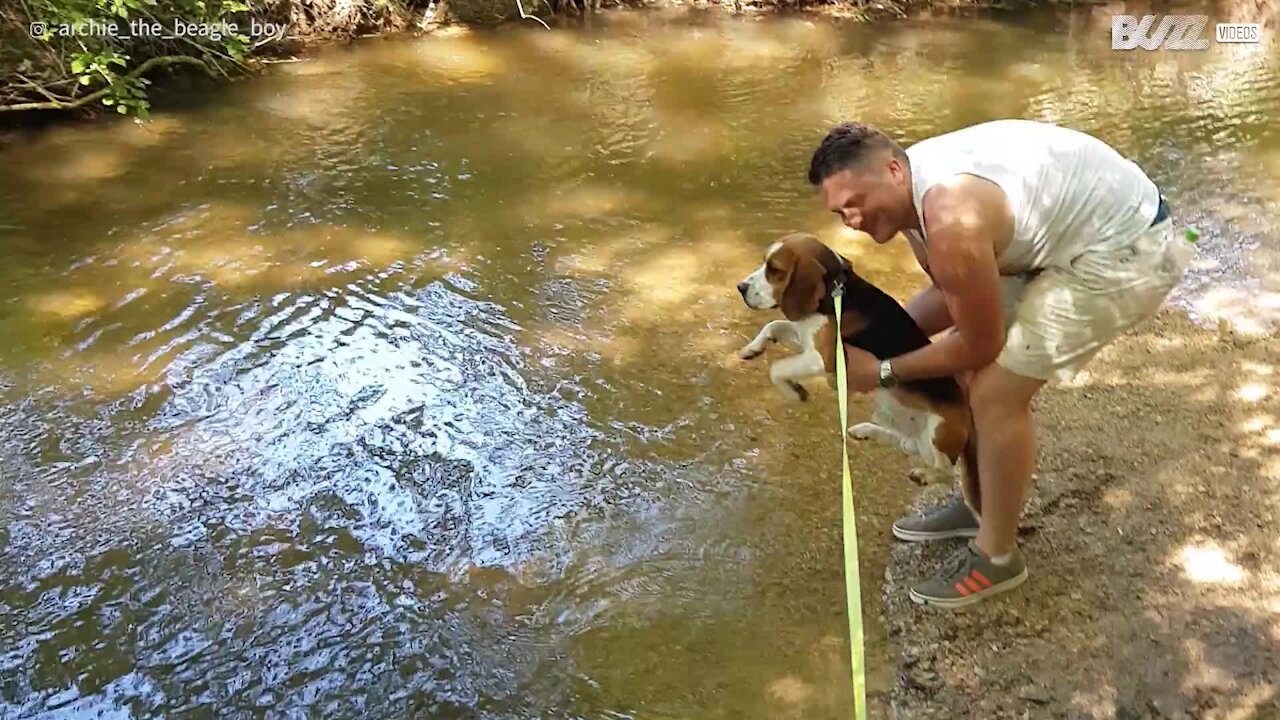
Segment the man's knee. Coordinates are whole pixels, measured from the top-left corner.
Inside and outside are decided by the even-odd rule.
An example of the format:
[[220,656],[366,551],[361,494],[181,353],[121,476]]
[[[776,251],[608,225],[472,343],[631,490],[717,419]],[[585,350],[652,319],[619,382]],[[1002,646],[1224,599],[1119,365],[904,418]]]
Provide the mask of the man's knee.
[[1032,400],[1045,381],[1018,375],[995,363],[993,363],[972,373],[967,382],[969,403],[976,422],[1007,416],[1027,410],[1030,406]]

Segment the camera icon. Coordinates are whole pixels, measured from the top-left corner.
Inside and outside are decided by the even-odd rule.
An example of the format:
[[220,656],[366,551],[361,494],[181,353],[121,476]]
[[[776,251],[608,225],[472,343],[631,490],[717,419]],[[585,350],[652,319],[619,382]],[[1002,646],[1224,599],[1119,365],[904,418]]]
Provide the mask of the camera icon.
[[31,22],[29,28],[30,36],[33,38],[42,38],[47,30],[47,23],[43,22]]

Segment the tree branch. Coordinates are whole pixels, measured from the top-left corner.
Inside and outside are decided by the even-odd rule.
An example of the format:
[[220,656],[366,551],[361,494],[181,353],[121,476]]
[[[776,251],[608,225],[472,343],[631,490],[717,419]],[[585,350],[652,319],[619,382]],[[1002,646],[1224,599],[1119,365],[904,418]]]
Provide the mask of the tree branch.
[[[31,102],[0,106],[0,112],[6,112],[32,110],[68,110],[75,109],[96,101],[110,93],[112,87],[105,87],[97,91],[69,102],[54,100],[46,102]],[[179,56],[165,56],[152,58],[144,62],[135,69],[121,78],[127,80],[143,75],[154,67],[162,67],[177,64],[189,64],[198,66],[212,77],[213,73],[204,61],[190,56],[181,55]]]
[[37,83],[29,79],[21,73],[17,73],[17,77],[24,81],[26,85],[30,87],[45,97],[50,101],[55,102],[64,102],[73,100],[69,97],[56,97],[44,87]]
[[[225,54],[211,47],[207,47],[196,42],[183,34],[174,38],[165,38],[168,39],[176,39],[184,42],[208,54],[219,56],[240,69],[247,68],[244,64]],[[230,78],[230,75],[219,65],[216,63],[212,66],[225,78]],[[160,24],[160,21],[151,13],[145,9],[141,11],[155,23]]]
[[[55,52],[51,46],[47,43],[38,42],[32,37],[32,41],[40,51],[44,52],[59,68],[62,74],[66,75],[67,71],[64,63],[59,53]],[[27,4],[26,0],[18,0],[22,7],[23,16],[19,20],[19,25],[26,25],[38,19]]]
[[515,0],[522,19],[534,19],[540,23],[548,30],[550,30],[549,26],[540,18],[535,15],[530,15],[526,13],[522,5],[521,0]]

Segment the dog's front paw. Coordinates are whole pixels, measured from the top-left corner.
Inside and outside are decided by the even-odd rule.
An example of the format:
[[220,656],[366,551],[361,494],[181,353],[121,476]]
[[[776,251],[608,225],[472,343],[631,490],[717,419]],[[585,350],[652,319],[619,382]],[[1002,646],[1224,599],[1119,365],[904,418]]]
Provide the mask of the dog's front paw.
[[927,485],[928,483],[930,474],[928,470],[923,468],[912,468],[908,474],[908,479],[913,482],[920,485]]
[[739,350],[738,355],[742,360],[751,360],[760,356],[764,351],[764,346],[751,343]]

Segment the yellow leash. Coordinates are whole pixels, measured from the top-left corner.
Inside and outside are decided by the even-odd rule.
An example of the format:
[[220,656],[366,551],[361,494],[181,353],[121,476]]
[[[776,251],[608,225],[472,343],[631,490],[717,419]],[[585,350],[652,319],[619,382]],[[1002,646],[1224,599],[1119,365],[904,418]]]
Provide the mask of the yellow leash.
[[850,645],[855,714],[856,720],[863,720],[867,717],[866,708],[863,633],[856,525],[854,512],[851,473],[849,467],[847,433],[847,380],[841,326],[843,286],[838,284],[833,291],[836,320],[836,370],[842,444],[842,459],[843,533],[847,607],[850,632]]

